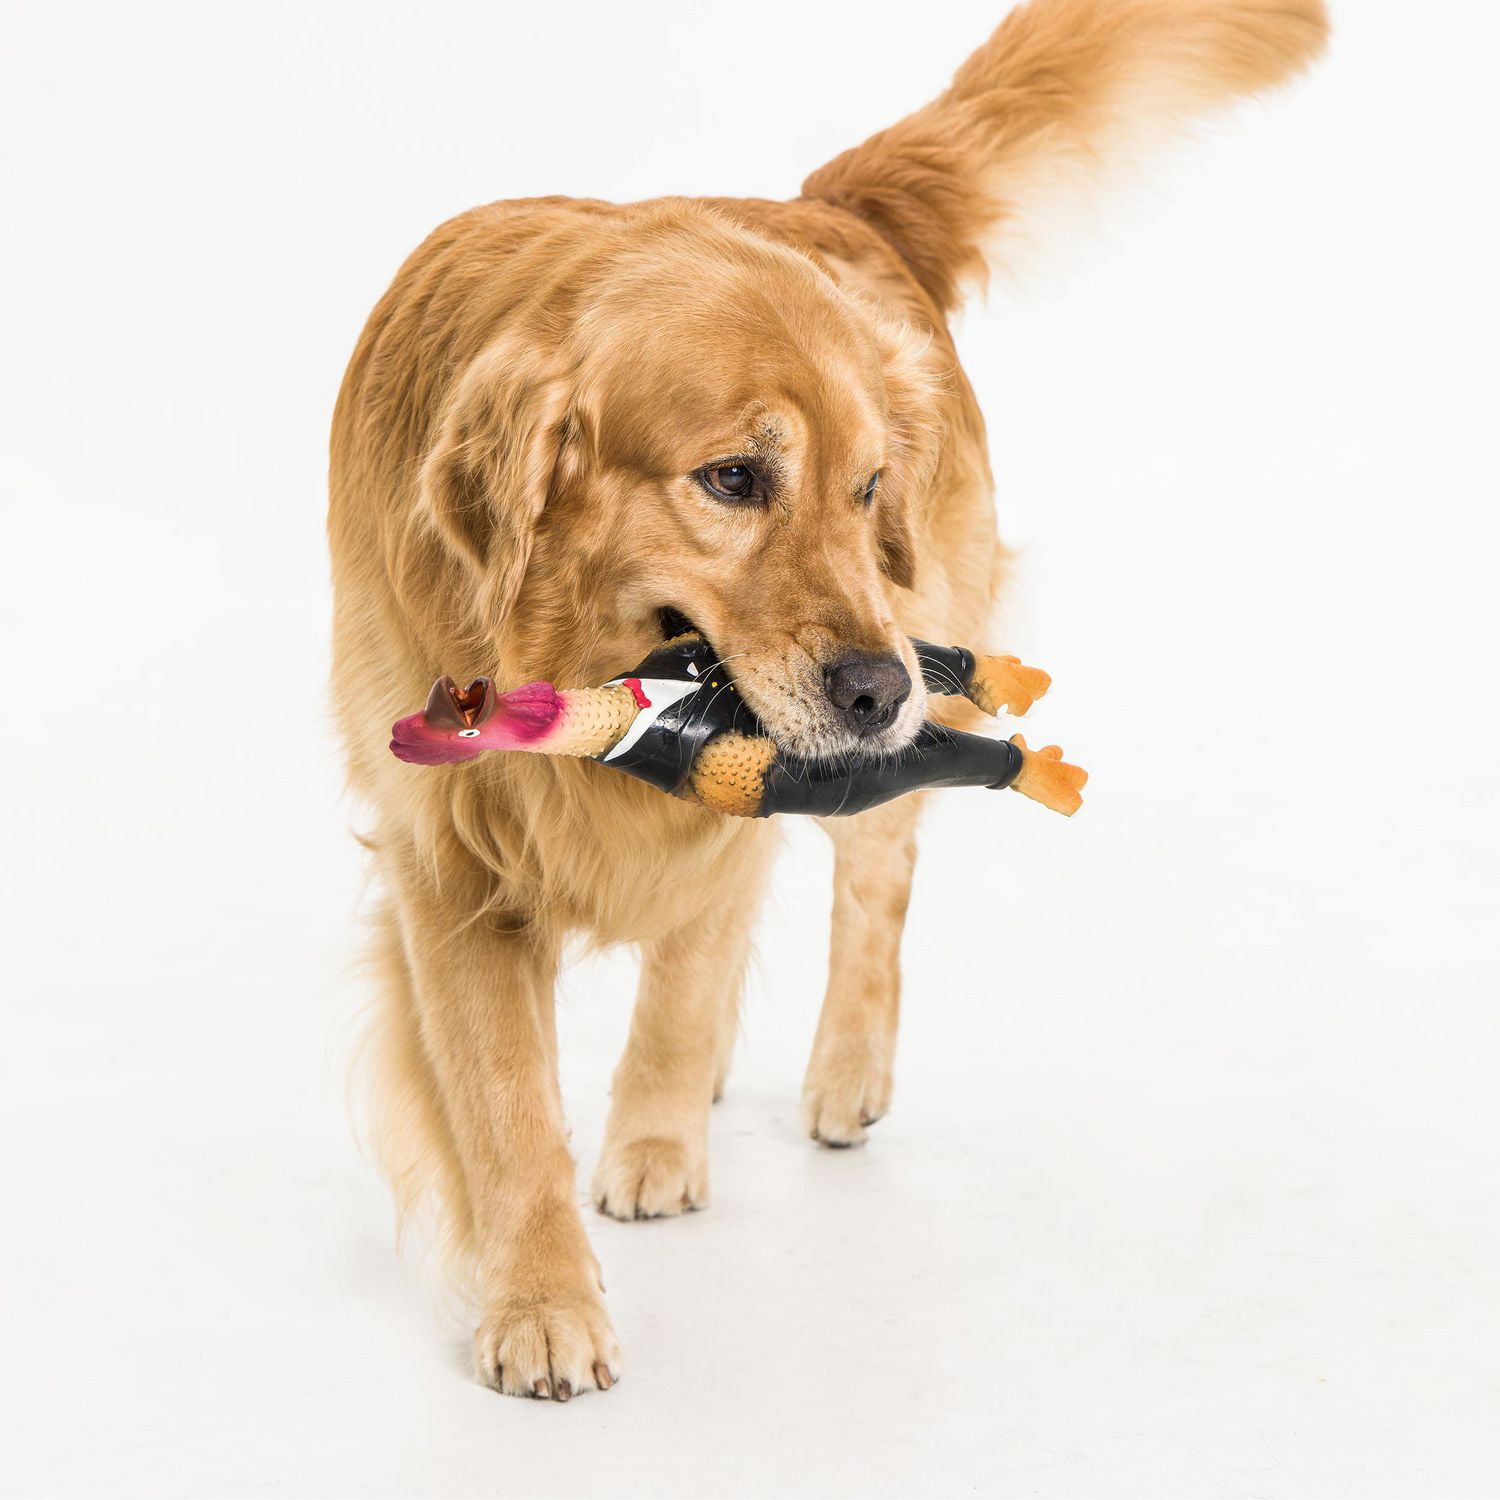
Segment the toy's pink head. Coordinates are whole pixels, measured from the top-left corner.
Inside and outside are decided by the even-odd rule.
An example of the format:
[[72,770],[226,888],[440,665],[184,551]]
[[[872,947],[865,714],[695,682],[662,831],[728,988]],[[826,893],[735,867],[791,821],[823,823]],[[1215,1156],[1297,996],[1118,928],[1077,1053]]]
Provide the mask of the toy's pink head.
[[497,693],[491,679],[480,677],[461,689],[446,675],[434,684],[424,711],[401,719],[393,726],[390,750],[399,758],[412,764],[431,765],[465,761],[488,749],[538,749],[563,713],[563,699],[549,682],[535,682],[506,693]]

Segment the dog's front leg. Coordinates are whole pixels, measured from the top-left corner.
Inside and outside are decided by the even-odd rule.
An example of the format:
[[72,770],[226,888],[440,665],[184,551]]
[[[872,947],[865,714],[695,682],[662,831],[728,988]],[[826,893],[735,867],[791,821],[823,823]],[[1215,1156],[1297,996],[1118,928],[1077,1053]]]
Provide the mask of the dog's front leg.
[[710,1106],[722,1091],[736,1035],[739,1001],[752,927],[762,891],[770,847],[763,847],[731,886],[733,898],[729,905],[645,946],[639,990],[627,1046],[614,1075],[610,1114],[592,1192],[597,1207],[620,1220],[669,1216],[706,1205],[709,1196],[708,1145]]
[[915,828],[922,798],[909,795],[855,816],[822,820],[835,846],[834,894],[828,986],[803,1087],[803,1118],[810,1136],[826,1145],[844,1148],[864,1141],[867,1128],[887,1111],[890,1101],[900,998],[900,947],[915,860]]
[[420,1015],[422,1038],[467,1190],[467,1218],[456,1212],[455,1229],[473,1248],[484,1307],[473,1347],[479,1380],[510,1394],[548,1396],[564,1400],[583,1389],[608,1388],[621,1367],[619,1347],[601,1296],[600,1272],[581,1223],[557,1077],[554,988],[558,954],[555,938],[497,916],[475,919],[429,888],[402,891],[403,926]]

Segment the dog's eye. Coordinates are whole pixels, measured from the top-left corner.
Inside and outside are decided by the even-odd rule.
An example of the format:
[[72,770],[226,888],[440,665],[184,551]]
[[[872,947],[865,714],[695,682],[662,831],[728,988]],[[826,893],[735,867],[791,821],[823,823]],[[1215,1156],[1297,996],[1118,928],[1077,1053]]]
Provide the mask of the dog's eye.
[[876,493],[880,477],[879,470],[869,478],[863,493],[863,503],[867,505],[871,504]]
[[728,464],[710,467],[699,471],[697,477],[702,485],[717,499],[738,503],[762,503],[765,498],[765,487],[759,475],[746,464]]

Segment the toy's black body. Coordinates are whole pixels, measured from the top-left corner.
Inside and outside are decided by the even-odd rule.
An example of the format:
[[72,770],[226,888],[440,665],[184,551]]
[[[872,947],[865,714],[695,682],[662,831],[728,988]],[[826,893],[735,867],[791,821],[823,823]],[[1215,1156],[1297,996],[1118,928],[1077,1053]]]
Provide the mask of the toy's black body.
[[754,737],[767,733],[740,696],[709,643],[701,636],[678,637],[649,654],[636,668],[605,685],[633,684],[650,702],[633,723],[628,734],[600,758],[606,764],[673,794],[679,790],[708,741],[731,730]]
[[998,789],[1009,787],[1022,768],[1022,751],[1009,742],[955,730],[927,721],[910,744],[892,756],[843,766],[831,761],[809,761],[779,756],[766,777],[766,790],[759,814],[790,813],[830,816],[854,814],[918,789],[971,786]]
[[[910,745],[896,753],[863,761],[810,760],[779,753],[765,774],[764,793],[756,816],[789,813],[819,816],[851,815],[921,788],[971,786],[1003,789],[1013,782],[1022,768],[1022,751],[1013,744],[947,728],[928,721]],[[659,648],[616,682],[635,685],[650,702],[626,736],[602,757],[604,763],[673,794],[682,788],[707,743],[728,731],[751,737],[769,737],[721,668],[711,646],[700,637],[686,635]],[[968,650],[913,642],[927,688],[939,694],[962,693],[969,687],[976,659]]]

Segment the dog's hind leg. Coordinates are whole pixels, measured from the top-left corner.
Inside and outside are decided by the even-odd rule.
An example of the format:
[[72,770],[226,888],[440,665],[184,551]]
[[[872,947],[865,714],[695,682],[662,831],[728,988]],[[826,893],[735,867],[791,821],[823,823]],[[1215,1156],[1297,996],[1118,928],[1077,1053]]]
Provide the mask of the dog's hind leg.
[[835,846],[834,894],[828,987],[803,1087],[803,1119],[810,1136],[828,1146],[841,1147],[863,1143],[867,1128],[887,1111],[890,1101],[900,995],[900,946],[916,854],[915,829],[922,798],[910,795],[857,815],[822,821]]
[[627,1046],[613,1078],[611,1108],[591,1194],[597,1207],[617,1219],[672,1216],[705,1205],[709,1197],[708,1145],[710,1105],[722,1090],[737,1030],[739,1001],[752,929],[769,860],[762,856],[750,877],[737,884],[734,903],[644,947],[639,990]]

